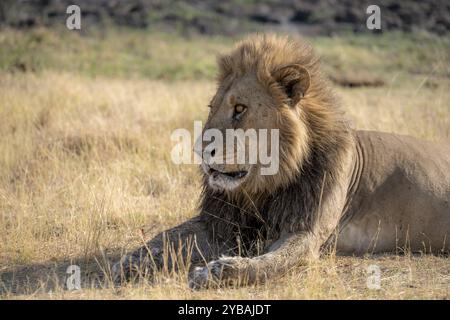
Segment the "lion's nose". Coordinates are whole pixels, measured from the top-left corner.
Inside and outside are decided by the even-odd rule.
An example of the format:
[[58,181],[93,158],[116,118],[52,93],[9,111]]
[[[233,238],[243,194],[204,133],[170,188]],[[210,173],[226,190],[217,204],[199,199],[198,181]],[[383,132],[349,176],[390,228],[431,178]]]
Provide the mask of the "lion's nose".
[[204,150],[203,155],[203,160],[206,162],[204,163],[210,164],[212,161],[216,153],[216,148],[215,148],[208,150]]

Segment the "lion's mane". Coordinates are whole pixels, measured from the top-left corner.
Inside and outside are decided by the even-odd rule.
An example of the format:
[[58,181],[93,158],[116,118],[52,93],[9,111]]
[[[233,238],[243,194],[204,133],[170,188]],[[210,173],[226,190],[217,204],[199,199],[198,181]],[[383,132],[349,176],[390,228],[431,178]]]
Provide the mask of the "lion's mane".
[[[266,179],[267,185],[258,188],[233,192],[211,190],[204,181],[200,207],[201,213],[217,239],[221,241],[231,241],[248,250],[255,250],[267,239],[277,238],[282,231],[297,230],[310,230],[319,211],[321,200],[326,198],[329,191],[340,179],[339,171],[342,167],[342,158],[347,150],[353,146],[353,135],[327,80],[320,71],[318,58],[306,42],[272,35],[256,35],[243,40],[228,54],[220,56],[218,60],[219,70],[218,80],[220,88],[224,82],[229,82],[248,73],[255,73],[258,80],[281,105],[289,102],[289,98],[281,86],[271,75],[281,67],[292,64],[299,64],[308,70],[310,75],[310,87],[297,106],[298,110],[296,119],[287,119],[287,113],[280,112],[280,172],[270,179]],[[301,139],[297,133],[300,127],[307,127],[306,138]]]

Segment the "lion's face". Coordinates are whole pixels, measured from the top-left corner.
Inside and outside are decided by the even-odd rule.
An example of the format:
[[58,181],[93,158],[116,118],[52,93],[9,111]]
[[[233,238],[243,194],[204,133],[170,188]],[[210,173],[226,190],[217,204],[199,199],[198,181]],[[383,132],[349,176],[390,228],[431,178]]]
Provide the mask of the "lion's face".
[[[280,85],[275,85],[275,89],[283,92],[275,92],[267,88],[267,83],[263,83],[256,73],[249,72],[239,77],[229,77],[222,82],[210,105],[210,113],[204,127],[203,158],[202,168],[204,172],[206,182],[212,189],[232,191],[243,189],[253,193],[268,188],[273,188],[289,179],[298,169],[305,152],[307,142],[307,131],[301,115],[301,109],[295,100],[295,91],[302,88],[293,86],[298,83],[295,77],[283,85],[282,80],[286,77],[286,72],[282,73],[282,78],[275,78]],[[222,139],[216,137],[220,132]],[[285,103],[288,99],[292,103]]]
[[[250,154],[259,151],[250,148],[254,135],[250,138],[250,131],[258,133],[260,129],[270,129],[277,128],[276,120],[277,116],[276,102],[264,89],[254,75],[248,75],[230,82],[227,87],[219,89],[210,104],[210,113],[203,132],[213,129],[220,131],[223,137],[222,141],[212,141],[212,144],[205,142],[203,151],[204,161],[202,167],[208,178],[208,182],[211,187],[217,189],[233,190],[247,181],[257,178],[260,162],[250,161]],[[228,142],[230,129],[237,133],[241,130],[247,138],[243,139],[238,138]],[[238,161],[239,156],[243,157],[244,161]],[[238,150],[238,146],[245,147]]]

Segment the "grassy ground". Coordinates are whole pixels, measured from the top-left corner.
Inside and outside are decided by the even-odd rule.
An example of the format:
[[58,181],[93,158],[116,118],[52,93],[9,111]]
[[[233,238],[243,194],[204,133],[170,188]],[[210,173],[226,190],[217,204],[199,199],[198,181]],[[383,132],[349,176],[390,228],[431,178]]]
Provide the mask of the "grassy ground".
[[[340,298],[344,299],[377,298],[450,298],[450,262],[447,257],[404,255],[367,256],[362,258],[327,256],[317,263],[296,269],[284,277],[258,287],[191,292],[186,286],[186,274],[160,274],[155,284],[137,283],[118,289],[108,288],[108,281],[98,280],[108,273],[108,261],[115,261],[122,252],[140,245],[143,237],[147,238],[194,215],[200,186],[197,168],[193,165],[176,166],[170,160],[170,133],[177,128],[193,129],[193,120],[203,120],[207,114],[206,106],[214,90],[214,55],[231,45],[233,39],[195,37],[188,39],[161,34],[149,34],[133,31],[96,32],[85,34],[41,29],[25,32],[0,30],[0,298],[99,298],[190,298],[201,299],[224,298]],[[404,35],[394,34],[381,37],[353,36],[311,39],[324,60],[326,70],[331,74],[364,74],[383,78],[385,85],[377,88],[336,88],[342,99],[345,110],[357,128],[403,133],[435,141],[450,139],[450,41],[425,35]],[[81,267],[84,289],[79,291],[65,291],[66,267],[74,263]],[[367,289],[367,265],[376,264],[381,268],[381,290]]]

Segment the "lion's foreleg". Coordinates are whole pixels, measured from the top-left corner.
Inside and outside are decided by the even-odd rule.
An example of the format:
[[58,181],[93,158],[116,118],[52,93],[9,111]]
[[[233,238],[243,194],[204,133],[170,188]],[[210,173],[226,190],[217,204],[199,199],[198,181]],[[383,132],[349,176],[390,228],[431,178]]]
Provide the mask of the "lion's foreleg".
[[245,285],[264,282],[266,279],[283,274],[291,268],[297,265],[305,264],[310,260],[317,258],[319,254],[319,245],[312,234],[307,232],[301,233],[293,233],[287,234],[273,244],[267,253],[253,258],[239,257],[222,257],[217,260],[209,262],[205,268],[197,267],[190,275],[190,279],[189,283],[190,287],[196,289],[198,288],[223,284]]
[[196,268],[190,275],[189,283],[192,288],[198,288],[213,285],[230,283],[240,285],[251,284],[265,281],[267,279],[284,273],[294,266],[304,264],[308,261],[319,257],[319,252],[321,247],[333,233],[340,219],[345,197],[346,184],[335,188],[334,192],[329,194],[326,201],[321,205],[321,212],[317,220],[312,227],[310,231],[302,231],[286,233],[273,243],[265,254],[253,258],[239,257],[223,257],[217,260],[209,262],[206,267],[200,268]]
[[135,277],[142,276],[151,276],[154,271],[166,269],[169,270],[178,269],[189,266],[189,264],[217,258],[218,254],[218,250],[210,240],[209,235],[204,222],[201,217],[197,216],[171,229],[164,231],[156,236],[139,249],[125,256],[112,267],[112,278],[115,283]]

